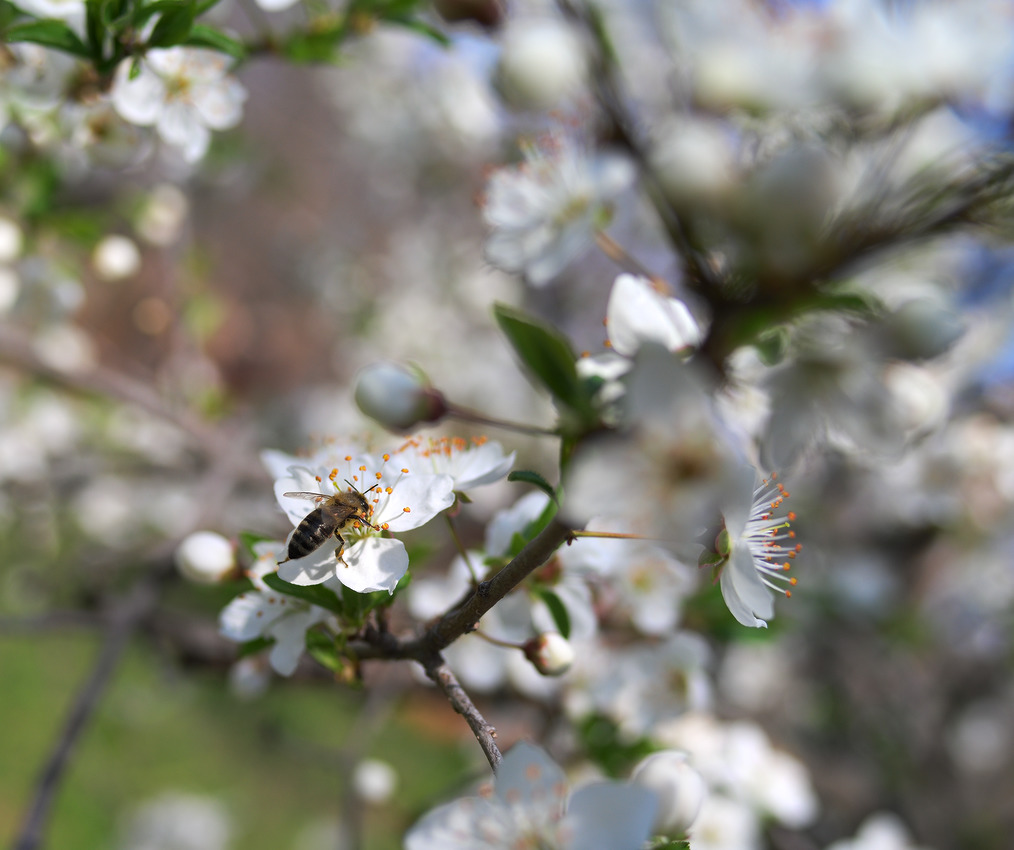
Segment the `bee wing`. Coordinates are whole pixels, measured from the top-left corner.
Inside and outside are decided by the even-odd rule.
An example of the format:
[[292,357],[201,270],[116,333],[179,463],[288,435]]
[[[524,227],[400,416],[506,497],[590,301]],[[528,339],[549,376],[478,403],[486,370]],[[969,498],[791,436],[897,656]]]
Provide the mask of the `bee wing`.
[[299,491],[295,492],[286,492],[282,494],[285,497],[299,498],[311,500],[319,502],[328,499],[328,496],[320,493]]

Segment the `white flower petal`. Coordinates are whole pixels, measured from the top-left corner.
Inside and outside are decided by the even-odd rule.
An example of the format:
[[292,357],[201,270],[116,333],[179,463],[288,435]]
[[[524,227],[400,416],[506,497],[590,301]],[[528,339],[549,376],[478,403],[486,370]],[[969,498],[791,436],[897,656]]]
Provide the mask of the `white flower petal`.
[[286,616],[278,618],[268,632],[276,641],[270,652],[269,660],[273,669],[281,675],[292,675],[305,648],[305,636],[307,629],[325,618],[326,612],[315,606],[310,606],[307,611],[289,611]]
[[742,624],[751,627],[766,627],[766,621],[774,616],[774,603],[770,591],[762,581],[753,564],[753,555],[744,543],[733,548],[729,561],[722,570],[720,582],[722,594],[731,613]]
[[391,495],[382,494],[370,521],[377,525],[388,524],[391,531],[399,532],[418,528],[454,503],[454,482],[450,475],[422,475],[410,474],[398,480]]
[[495,789],[495,798],[510,806],[536,806],[548,820],[559,815],[563,811],[566,776],[562,770],[542,749],[522,740],[513,746],[505,756],[497,773]]
[[599,850],[604,847],[613,850],[639,850],[650,836],[658,804],[657,794],[649,788],[615,782],[597,782],[578,789],[571,799],[565,821],[573,830],[567,850]]
[[699,344],[701,330],[683,302],[659,293],[646,278],[624,273],[616,278],[609,299],[607,311],[607,324],[611,345],[618,353],[633,356],[644,342],[655,342],[673,352]]
[[269,594],[254,591],[241,594],[228,603],[219,616],[220,631],[223,636],[238,642],[249,641],[262,635],[266,627],[285,612],[284,608],[278,604],[279,594]]
[[238,81],[229,77],[224,77],[215,84],[202,87],[193,93],[193,106],[206,126],[216,130],[228,129],[237,125],[241,119],[243,106],[246,96],[246,91]]
[[164,107],[166,95],[166,88],[159,76],[152,71],[145,62],[141,63],[139,74],[134,79],[130,79],[130,73],[133,63],[132,59],[124,59],[117,68],[110,94],[110,100],[115,111],[125,120],[132,124],[143,126],[150,126],[156,123]]
[[[334,553],[337,543],[333,547],[327,543],[314,552],[302,558],[295,559],[279,564],[278,573],[282,579],[291,583],[302,586],[320,584],[335,576],[336,570],[342,566],[335,558]],[[348,557],[347,548],[344,557]]]
[[347,565],[338,564],[333,572],[343,584],[353,590],[362,593],[385,590],[392,593],[400,580],[408,570],[408,556],[403,544],[400,540],[376,537],[368,537],[346,549],[344,555]]

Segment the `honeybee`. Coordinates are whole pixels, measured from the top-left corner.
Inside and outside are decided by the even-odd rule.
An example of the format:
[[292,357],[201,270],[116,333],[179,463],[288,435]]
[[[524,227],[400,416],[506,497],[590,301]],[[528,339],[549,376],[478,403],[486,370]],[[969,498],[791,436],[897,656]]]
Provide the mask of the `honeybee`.
[[318,506],[303,518],[294,530],[288,544],[287,557],[280,564],[309,555],[323,545],[333,535],[338,543],[335,553],[336,560],[347,565],[342,556],[345,542],[340,532],[351,521],[359,521],[373,529],[377,528],[369,522],[370,506],[365,496],[373,487],[363,493],[350,485],[352,489],[329,496],[311,492],[289,492],[282,494],[287,497],[308,499],[318,502]]

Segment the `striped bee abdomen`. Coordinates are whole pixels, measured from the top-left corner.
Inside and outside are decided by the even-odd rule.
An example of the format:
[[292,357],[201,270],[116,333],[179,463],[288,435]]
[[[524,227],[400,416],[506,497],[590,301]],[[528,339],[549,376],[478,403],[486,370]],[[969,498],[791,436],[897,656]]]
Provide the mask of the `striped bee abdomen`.
[[321,546],[335,532],[335,525],[332,517],[320,509],[316,509],[307,515],[299,524],[294,531],[288,543],[287,556],[289,560],[300,558],[310,554]]

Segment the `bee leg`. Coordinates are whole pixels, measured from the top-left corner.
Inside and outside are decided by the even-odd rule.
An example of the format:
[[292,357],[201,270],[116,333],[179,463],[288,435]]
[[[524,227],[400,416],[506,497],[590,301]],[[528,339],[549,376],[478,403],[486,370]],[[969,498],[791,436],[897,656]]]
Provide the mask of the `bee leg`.
[[342,556],[345,544],[344,540],[339,533],[334,535],[339,544],[335,551],[335,557],[338,562],[342,563],[345,567],[349,566]]

